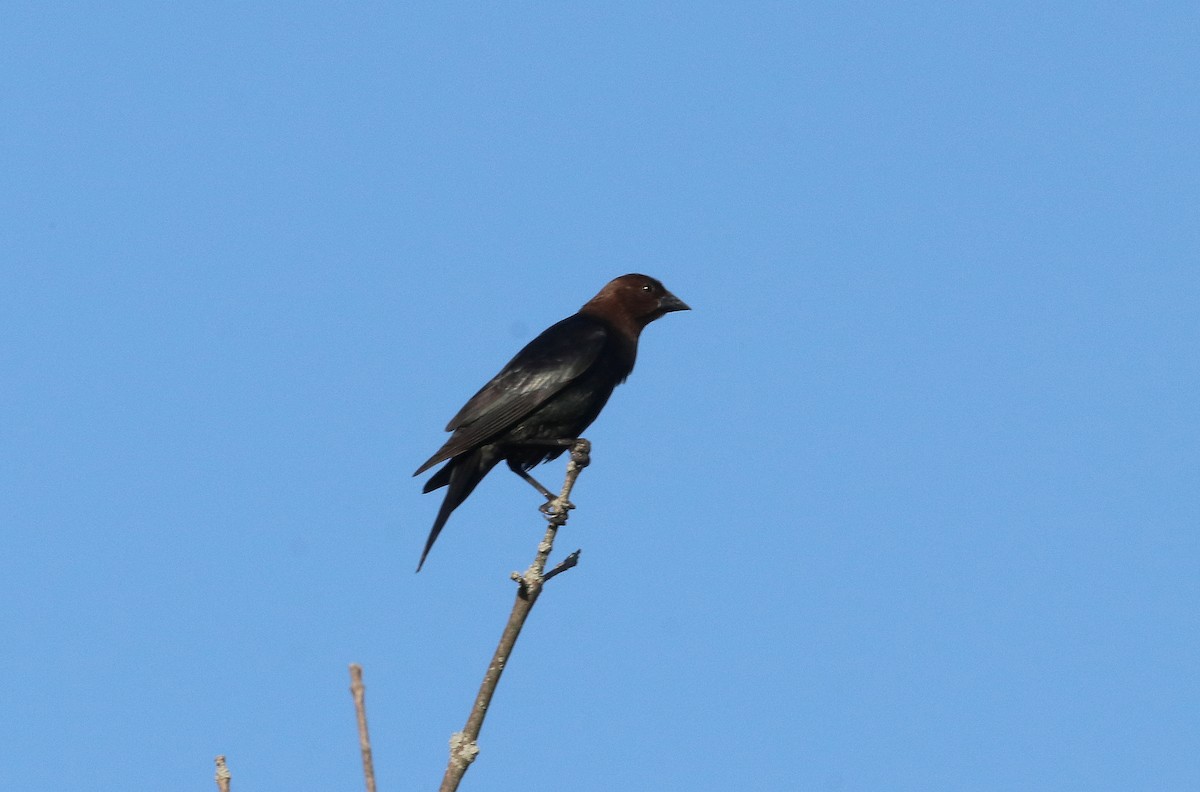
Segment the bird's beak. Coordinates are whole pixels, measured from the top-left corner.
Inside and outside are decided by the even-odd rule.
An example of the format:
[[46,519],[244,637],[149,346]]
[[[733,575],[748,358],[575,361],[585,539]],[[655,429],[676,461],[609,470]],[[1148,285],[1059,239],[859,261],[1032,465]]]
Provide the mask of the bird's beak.
[[677,311],[691,310],[689,306],[670,292],[665,292],[659,301],[659,309],[661,313],[665,313]]

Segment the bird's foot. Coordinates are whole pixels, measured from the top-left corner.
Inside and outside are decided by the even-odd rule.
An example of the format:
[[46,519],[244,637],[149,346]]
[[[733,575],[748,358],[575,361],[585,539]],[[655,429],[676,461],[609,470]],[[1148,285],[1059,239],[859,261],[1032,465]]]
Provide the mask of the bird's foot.
[[568,500],[561,497],[556,497],[539,506],[539,511],[541,511],[548,521],[553,521],[565,518],[570,510],[574,509],[575,505]]

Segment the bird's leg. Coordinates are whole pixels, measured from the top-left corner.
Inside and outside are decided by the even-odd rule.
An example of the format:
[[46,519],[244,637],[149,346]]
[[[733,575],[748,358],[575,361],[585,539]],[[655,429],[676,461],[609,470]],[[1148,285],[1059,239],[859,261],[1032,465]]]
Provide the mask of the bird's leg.
[[[569,487],[561,494],[557,495],[550,491],[517,464],[508,459],[508,467],[537,489],[548,501],[538,508],[548,520],[554,520],[575,507],[568,499]],[[555,448],[567,447],[571,449],[571,459],[569,471],[573,465],[577,470],[590,464],[590,443],[582,438],[562,438],[560,439],[532,440],[521,443],[520,446],[540,448],[550,447]]]
[[569,510],[575,508],[569,500],[569,496],[582,469],[590,464],[590,455],[591,445],[589,441],[583,438],[577,438],[570,442],[570,455],[562,491],[557,497],[543,506],[541,510],[551,524],[560,526],[565,524]]
[[507,463],[511,470],[526,481],[537,490],[544,497],[549,501],[554,499],[556,495],[538,481],[518,464],[509,459]]
[[[539,482],[529,473],[521,468],[519,464],[509,461],[508,465],[511,470],[530,484],[546,499],[545,503],[539,506],[539,510],[549,519],[555,514],[555,505],[560,497]],[[568,501],[563,501],[562,505],[568,510],[575,507]]]

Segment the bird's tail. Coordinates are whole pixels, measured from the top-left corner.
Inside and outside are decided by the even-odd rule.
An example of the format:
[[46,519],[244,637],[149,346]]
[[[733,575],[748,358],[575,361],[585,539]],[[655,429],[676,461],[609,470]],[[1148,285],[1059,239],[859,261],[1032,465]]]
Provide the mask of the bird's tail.
[[500,459],[487,452],[487,447],[473,449],[452,459],[431,477],[422,491],[426,493],[443,486],[449,486],[427,540],[417,568],[419,572],[431,548],[451,514],[472,492],[478,484]]

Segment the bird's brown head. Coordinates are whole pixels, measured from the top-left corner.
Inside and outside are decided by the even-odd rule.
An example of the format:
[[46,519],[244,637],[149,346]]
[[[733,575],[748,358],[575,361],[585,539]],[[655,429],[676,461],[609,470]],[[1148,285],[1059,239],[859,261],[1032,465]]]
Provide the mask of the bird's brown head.
[[627,274],[610,281],[600,292],[581,308],[581,312],[598,315],[637,335],[649,323],[670,312],[690,310],[689,306],[666,289],[657,279],[641,274]]

